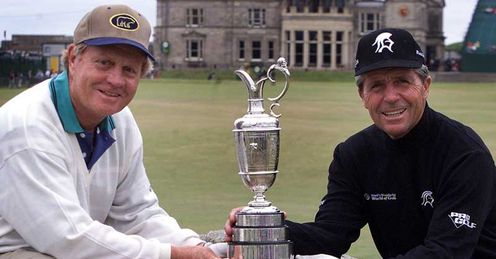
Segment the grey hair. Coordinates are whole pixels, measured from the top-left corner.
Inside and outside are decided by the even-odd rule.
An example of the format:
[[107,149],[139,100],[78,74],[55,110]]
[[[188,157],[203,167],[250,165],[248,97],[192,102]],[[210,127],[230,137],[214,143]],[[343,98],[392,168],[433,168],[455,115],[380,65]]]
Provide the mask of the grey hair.
[[[153,64],[151,60],[147,57],[147,60],[142,67],[141,72],[141,77],[145,77],[148,74],[153,70]],[[77,56],[81,55],[85,50],[88,46],[88,45],[84,43],[80,43],[75,45],[74,54]],[[65,49],[62,55],[62,60],[66,71],[70,71],[69,70],[68,49]]]
[[[415,72],[419,77],[422,83],[424,83],[427,78],[429,77],[430,73],[428,68],[426,65],[422,65],[421,67],[415,70]],[[357,75],[359,76],[355,76],[355,82],[357,87],[362,91],[364,79],[363,75]]]

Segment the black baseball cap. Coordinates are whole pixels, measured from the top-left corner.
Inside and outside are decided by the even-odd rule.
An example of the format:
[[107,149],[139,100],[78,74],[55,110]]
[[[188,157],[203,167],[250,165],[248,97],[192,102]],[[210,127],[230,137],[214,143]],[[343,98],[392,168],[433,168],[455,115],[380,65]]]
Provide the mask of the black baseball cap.
[[356,54],[355,69],[355,76],[357,76],[373,70],[384,68],[420,68],[425,62],[425,56],[418,44],[407,30],[392,28],[386,28],[384,29],[376,30],[364,36],[359,40]]

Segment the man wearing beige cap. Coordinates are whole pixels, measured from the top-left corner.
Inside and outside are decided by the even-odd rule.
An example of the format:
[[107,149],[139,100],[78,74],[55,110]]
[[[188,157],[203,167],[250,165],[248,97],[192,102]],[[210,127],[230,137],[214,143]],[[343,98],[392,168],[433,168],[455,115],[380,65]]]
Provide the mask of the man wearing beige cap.
[[146,175],[143,163],[143,142],[135,120],[127,106],[135,95],[139,81],[150,69],[153,57],[147,48],[151,31],[149,22],[139,13],[125,5],[106,5],[95,8],[84,17],[74,31],[74,43],[69,46],[64,54],[65,71],[53,78],[28,89],[0,107],[0,216],[0,258],[218,258],[211,250],[219,250],[217,245],[208,247],[193,231],[181,228],[176,221],[160,207]]

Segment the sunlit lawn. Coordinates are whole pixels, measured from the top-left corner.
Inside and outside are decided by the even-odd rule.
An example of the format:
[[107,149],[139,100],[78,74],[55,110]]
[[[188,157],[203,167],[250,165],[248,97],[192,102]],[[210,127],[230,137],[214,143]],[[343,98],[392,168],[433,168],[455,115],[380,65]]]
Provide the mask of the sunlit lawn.
[[[253,196],[242,183],[238,175],[232,130],[234,120],[245,114],[247,93],[245,86],[239,81],[224,81],[218,82],[195,80],[162,79],[143,81],[131,106],[144,138],[145,164],[154,189],[160,199],[162,206],[184,226],[202,232],[222,228],[230,208],[245,205]],[[320,200],[326,190],[327,170],[334,147],[353,133],[369,125],[370,121],[367,111],[363,107],[351,79],[347,83],[303,82],[292,82],[288,92],[277,111],[284,115],[280,118],[282,139],[278,178],[273,187],[267,193],[267,197],[279,208],[286,211],[290,219],[303,222],[312,220]],[[480,134],[494,155],[496,151],[496,84],[453,84],[433,83],[429,103],[431,107],[471,126]],[[358,242],[354,244],[348,254],[360,258],[379,258],[366,226]],[[0,105],[19,91],[0,88]],[[267,86],[265,95],[269,97],[276,95],[282,86]]]

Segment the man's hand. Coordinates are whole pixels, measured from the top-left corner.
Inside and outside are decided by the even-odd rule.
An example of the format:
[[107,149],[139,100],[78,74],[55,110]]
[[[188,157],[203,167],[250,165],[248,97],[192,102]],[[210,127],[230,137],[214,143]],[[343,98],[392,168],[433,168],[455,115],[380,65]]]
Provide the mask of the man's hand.
[[183,246],[185,247],[172,246],[171,249],[171,259],[220,259],[220,257],[218,257],[214,254],[212,250],[206,247],[202,246]]
[[235,227],[236,219],[236,214],[243,209],[243,207],[239,207],[232,210],[231,211],[228,216],[228,218],[226,222],[224,227],[225,233],[226,234],[225,241],[228,242],[232,241],[233,229],[234,225]]
[[[235,227],[236,219],[236,214],[240,212],[244,207],[237,207],[239,208],[232,209],[230,213],[229,214],[224,227],[225,233],[226,234],[225,241],[228,242],[232,241],[233,229],[234,225]],[[284,213],[284,217],[286,220],[287,216],[286,212],[282,212]]]

